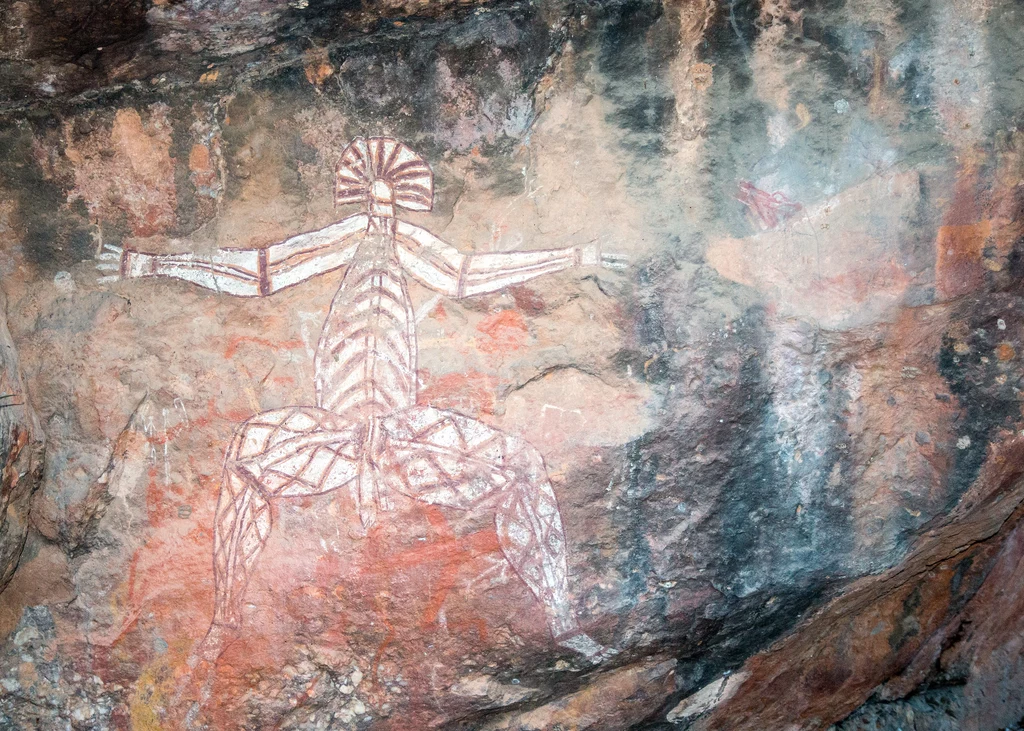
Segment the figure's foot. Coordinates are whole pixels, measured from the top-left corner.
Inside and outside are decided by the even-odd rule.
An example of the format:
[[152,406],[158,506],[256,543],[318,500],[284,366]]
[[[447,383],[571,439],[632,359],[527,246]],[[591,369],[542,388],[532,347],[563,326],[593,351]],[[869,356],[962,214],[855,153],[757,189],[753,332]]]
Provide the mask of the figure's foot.
[[213,665],[222,653],[227,643],[235,636],[236,629],[232,626],[214,622],[203,639],[193,649],[188,658],[187,663],[193,670],[202,663]]
[[618,650],[602,645],[583,632],[558,639],[557,644],[578,653],[594,665],[600,664],[618,654]]
[[214,623],[203,638],[192,649],[176,681],[176,689],[168,709],[169,719],[177,728],[192,729],[200,712],[210,697],[215,677],[216,662],[228,643],[236,636],[236,627]]

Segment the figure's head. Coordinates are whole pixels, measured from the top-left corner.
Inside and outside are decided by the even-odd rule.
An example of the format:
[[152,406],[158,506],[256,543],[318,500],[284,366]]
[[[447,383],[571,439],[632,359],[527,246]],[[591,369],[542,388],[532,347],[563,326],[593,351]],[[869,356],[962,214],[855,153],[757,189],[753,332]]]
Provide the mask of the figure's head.
[[428,211],[432,209],[433,187],[432,171],[425,161],[406,145],[391,138],[383,137],[360,138],[355,139],[346,147],[336,168],[335,205],[364,202],[370,215],[389,218],[395,216],[395,207],[418,211]]

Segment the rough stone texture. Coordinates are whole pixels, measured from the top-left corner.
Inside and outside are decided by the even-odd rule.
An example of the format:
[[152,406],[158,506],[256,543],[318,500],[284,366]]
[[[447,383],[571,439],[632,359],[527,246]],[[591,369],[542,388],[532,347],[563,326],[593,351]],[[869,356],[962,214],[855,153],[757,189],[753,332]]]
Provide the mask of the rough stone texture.
[[[25,390],[15,348],[4,320],[0,318],[0,459],[3,465],[0,475],[0,592],[9,584],[17,568],[30,527],[29,517],[32,498],[40,483],[44,446],[41,431]],[[5,300],[0,295],[0,313],[5,310]]]
[[[0,6],[0,263],[13,348],[2,347],[5,388],[26,405],[0,408],[5,459],[2,586],[21,551],[29,498],[32,525],[18,569],[0,596],[0,727],[55,729],[886,729],[1007,729],[1024,719],[1021,653],[1024,532],[1024,366],[1024,10],[1016,0],[807,1],[611,0],[586,4],[223,0],[51,1]],[[402,215],[468,253],[590,245],[630,257],[626,270],[574,269],[461,301],[411,285],[419,345],[419,403],[456,411],[522,437],[541,451],[566,525],[571,601],[586,632],[620,653],[596,668],[552,641],[541,606],[503,560],[491,516],[403,501],[366,534],[346,493],[282,500],[247,593],[243,631],[208,668],[187,662],[213,617],[213,527],[224,454],[236,425],[265,410],[313,402],[313,353],[340,271],[263,298],[234,298],[168,279],[100,281],[95,258],[106,245],[203,256],[221,247],[263,247],[352,213],[333,207],[334,164],[354,136],[389,134],[406,142],[434,168],[434,211]]]

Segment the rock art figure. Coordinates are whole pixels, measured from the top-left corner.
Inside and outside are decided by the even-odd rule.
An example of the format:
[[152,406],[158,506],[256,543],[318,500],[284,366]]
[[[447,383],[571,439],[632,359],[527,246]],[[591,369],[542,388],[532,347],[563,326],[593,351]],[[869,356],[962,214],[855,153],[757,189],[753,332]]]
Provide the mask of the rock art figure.
[[740,181],[739,186],[739,194],[735,197],[742,203],[747,206],[761,229],[765,231],[774,229],[781,223],[787,220],[802,209],[801,204],[791,200],[781,191],[770,193],[759,189],[748,181]]
[[458,413],[417,404],[417,350],[414,316],[405,275],[442,295],[459,298],[488,293],[546,274],[580,266],[623,267],[625,257],[600,253],[590,246],[552,250],[464,254],[427,231],[396,218],[396,208],[427,212],[432,208],[433,176],[428,164],[404,144],[388,137],[356,138],[345,150],[336,170],[335,204],[363,204],[366,210],[324,228],[260,249],[222,249],[207,258],[191,254],[157,255],[108,246],[100,256],[99,268],[118,271],[117,278],[172,277],[223,293],[246,297],[267,296],[320,274],[348,267],[329,310],[314,358],[316,406],[295,406],[259,413],[239,426],[228,448],[216,517],[214,555],[216,587],[215,615],[200,655],[214,660],[226,638],[241,626],[243,592],[271,529],[271,501],[347,490],[366,529],[393,506],[393,494],[454,510],[493,510],[501,552],[545,609],[551,633],[558,643],[598,663],[615,653],[582,632],[570,604],[567,582],[566,543],[560,512],[539,451],[523,440]]

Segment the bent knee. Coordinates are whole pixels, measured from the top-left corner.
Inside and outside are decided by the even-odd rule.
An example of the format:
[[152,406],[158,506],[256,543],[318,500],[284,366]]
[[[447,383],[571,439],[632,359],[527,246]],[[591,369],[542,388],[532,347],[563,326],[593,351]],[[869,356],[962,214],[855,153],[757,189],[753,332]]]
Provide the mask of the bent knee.
[[227,453],[228,460],[253,457],[263,453],[284,440],[324,427],[323,421],[326,417],[303,407],[294,407],[267,411],[255,415],[240,424],[236,429]]
[[235,430],[225,455],[226,465],[229,469],[236,460],[254,456],[265,450],[265,445],[270,434],[262,434],[261,425],[255,421],[259,417],[253,417],[237,426]]
[[547,473],[545,464],[541,453],[530,444],[516,437],[515,442],[509,445],[510,449],[506,456],[504,467],[518,478],[532,484],[547,481]]

